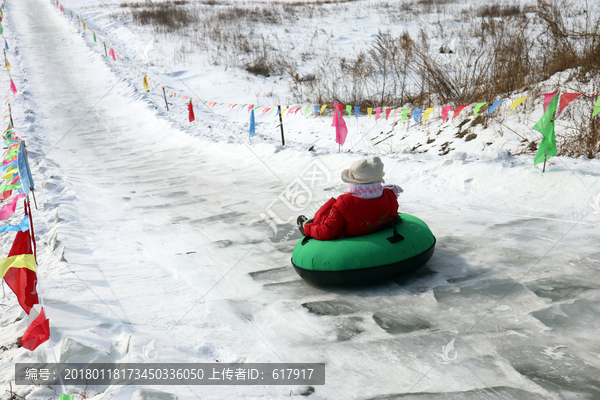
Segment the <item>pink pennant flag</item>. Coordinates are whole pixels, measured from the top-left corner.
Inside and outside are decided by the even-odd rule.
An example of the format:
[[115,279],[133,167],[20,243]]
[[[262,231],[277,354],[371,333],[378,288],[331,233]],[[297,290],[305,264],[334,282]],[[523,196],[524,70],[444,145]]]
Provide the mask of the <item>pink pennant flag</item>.
[[545,99],[544,100],[543,108],[544,112],[545,112],[548,105],[550,103],[557,93],[558,92],[556,92],[552,93],[544,94]]
[[336,142],[343,146],[345,142],[348,131],[347,127],[342,115],[342,104],[337,103],[333,104],[335,109],[335,113],[332,125],[336,128]]
[[9,160],[3,160],[2,165],[5,165],[14,161],[17,160],[17,156],[15,156],[15,157]]
[[450,111],[454,106],[444,106],[443,108],[442,106],[442,111],[441,115],[443,122],[444,123],[445,123],[447,118]]
[[17,91],[16,87],[12,79],[11,77],[10,82],[10,88],[14,95],[15,93],[16,95]]
[[457,107],[454,111],[453,118],[451,119],[454,119],[459,115],[461,111],[469,105],[470,104],[465,104],[467,105],[461,105],[457,106]]
[[4,220],[14,213],[17,205],[18,199],[25,196],[25,194],[19,194],[13,198],[10,203],[9,203],[5,205],[0,208],[0,220]]
[[568,105],[568,104],[577,98],[582,95],[579,93],[563,93],[561,96],[560,100],[559,109],[559,115]]
[[250,113],[254,106],[253,104],[250,104],[248,108],[248,112]]
[[376,113],[376,124],[379,117],[380,117],[381,109],[382,108],[377,108],[375,109]]
[[115,53],[114,52],[113,48],[111,48],[108,54],[112,56],[113,60],[116,61]]

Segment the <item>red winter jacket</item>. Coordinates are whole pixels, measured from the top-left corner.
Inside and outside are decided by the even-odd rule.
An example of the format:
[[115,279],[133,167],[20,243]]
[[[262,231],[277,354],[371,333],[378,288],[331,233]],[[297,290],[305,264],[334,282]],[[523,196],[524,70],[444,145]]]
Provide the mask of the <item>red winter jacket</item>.
[[314,218],[314,222],[305,224],[304,235],[320,240],[328,240],[340,237],[347,237],[365,235],[373,232],[383,224],[391,221],[398,213],[398,206],[397,197],[392,190],[384,189],[381,197],[373,199],[362,199],[351,194],[342,194],[336,199],[332,198],[317,211]]

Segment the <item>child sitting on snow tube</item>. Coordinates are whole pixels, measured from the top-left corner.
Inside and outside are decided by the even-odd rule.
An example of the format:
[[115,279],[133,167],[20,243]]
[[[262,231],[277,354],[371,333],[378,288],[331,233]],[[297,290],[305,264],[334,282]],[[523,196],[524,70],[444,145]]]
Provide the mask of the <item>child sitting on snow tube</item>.
[[379,157],[372,157],[353,162],[349,169],[344,170],[341,175],[341,180],[349,184],[347,191],[336,199],[332,198],[317,211],[314,218],[309,220],[303,215],[299,216],[297,221],[300,232],[304,235],[319,240],[328,240],[347,237],[366,235],[374,232],[383,225],[393,220],[398,214],[398,203],[397,198],[403,191],[398,185],[382,185],[384,181],[383,163]]

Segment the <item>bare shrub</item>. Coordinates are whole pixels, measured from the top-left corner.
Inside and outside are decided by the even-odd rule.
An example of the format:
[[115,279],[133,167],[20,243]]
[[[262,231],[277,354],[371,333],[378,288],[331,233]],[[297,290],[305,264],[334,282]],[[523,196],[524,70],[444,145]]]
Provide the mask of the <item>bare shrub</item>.
[[538,39],[546,51],[542,55],[542,70],[545,78],[552,76],[557,72],[573,69],[578,70],[578,78],[587,81],[591,78],[591,74],[600,71],[600,19],[591,20],[592,16],[586,14],[584,27],[571,21],[563,15],[564,6],[556,3],[543,0],[538,0],[537,16],[542,21],[546,34]]
[[590,119],[574,120],[573,122],[577,127],[574,134],[561,138],[558,145],[559,149],[558,154],[570,157],[578,157],[584,155],[591,159],[596,157],[600,151],[600,118]]
[[[580,104],[576,107],[571,107],[565,111],[560,115],[560,119],[566,121],[566,129],[562,130],[556,137],[557,141],[558,154],[570,157],[586,156],[589,158],[596,158],[600,152],[600,118],[596,117],[591,117],[594,104],[596,100],[595,96],[587,96],[576,99]],[[592,87],[592,91],[597,92],[600,88],[600,80],[596,79],[593,83]]]
[[158,32],[163,31],[170,32],[180,29],[198,21],[197,13],[192,9],[181,7],[187,4],[187,1],[181,0],[170,1],[157,3],[150,2],[146,3],[142,6],[138,3],[129,3],[134,5],[131,14],[134,22],[140,25],[152,25]]
[[496,18],[503,18],[516,16],[520,15],[523,11],[521,7],[517,5],[507,5],[493,4],[491,5],[486,5],[481,7],[478,13],[479,17]]

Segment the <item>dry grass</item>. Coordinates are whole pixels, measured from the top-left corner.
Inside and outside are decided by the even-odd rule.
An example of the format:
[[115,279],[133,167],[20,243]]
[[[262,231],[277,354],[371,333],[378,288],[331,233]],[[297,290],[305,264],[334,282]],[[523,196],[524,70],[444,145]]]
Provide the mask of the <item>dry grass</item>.
[[287,6],[291,6],[295,7],[298,6],[318,6],[326,4],[338,4],[355,2],[359,0],[316,0],[314,1],[295,1],[291,2],[279,1],[272,1],[271,3],[275,4],[279,4]]
[[518,16],[522,14],[523,10],[520,6],[516,5],[507,5],[493,4],[491,5],[485,5],[480,8],[478,13],[480,17],[489,18],[502,18]]
[[131,8],[131,15],[135,23],[142,25],[151,25],[158,31],[172,32],[183,28],[191,24],[198,22],[198,15],[194,10],[183,6],[187,5],[189,1],[183,0],[171,0],[171,1],[155,3],[151,2],[141,3],[121,3],[121,7],[127,7]]

